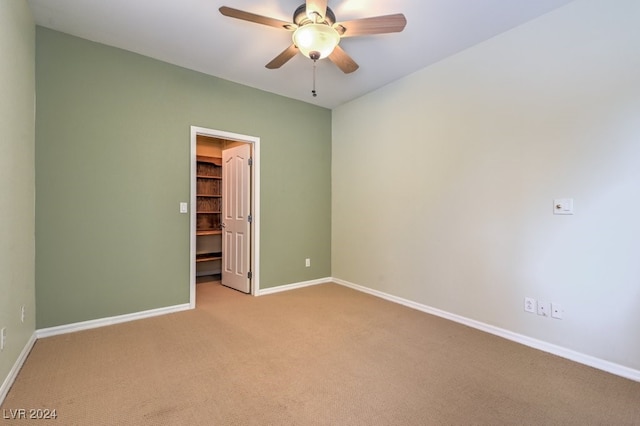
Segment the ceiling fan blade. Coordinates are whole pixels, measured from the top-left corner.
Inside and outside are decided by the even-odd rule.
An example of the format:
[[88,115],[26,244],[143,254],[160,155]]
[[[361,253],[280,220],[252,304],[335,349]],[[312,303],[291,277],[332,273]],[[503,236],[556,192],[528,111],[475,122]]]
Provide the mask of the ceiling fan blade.
[[350,37],[366,35],[400,32],[404,30],[407,22],[405,16],[401,13],[397,14],[387,15],[382,16],[359,19],[337,23],[333,27],[340,33],[342,37]]
[[275,69],[279,68],[292,58],[298,53],[298,48],[293,44],[283,51],[271,61],[266,65],[266,68],[271,69]]
[[219,8],[220,13],[226,16],[238,19],[256,23],[274,27],[292,31],[296,29],[297,25],[293,23],[280,20],[273,18],[267,17],[236,9],[224,6]]
[[307,16],[314,22],[313,14],[316,13],[319,15],[318,21],[322,22],[325,18],[327,7],[327,0],[306,0],[306,8]]
[[340,46],[336,46],[332,53],[327,57],[345,73],[351,73],[357,70],[359,66]]

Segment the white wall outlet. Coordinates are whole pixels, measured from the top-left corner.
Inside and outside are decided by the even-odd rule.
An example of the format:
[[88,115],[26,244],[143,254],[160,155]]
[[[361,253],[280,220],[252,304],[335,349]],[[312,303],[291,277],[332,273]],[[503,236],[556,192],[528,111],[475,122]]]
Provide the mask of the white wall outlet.
[[21,307],[21,311],[20,316],[21,314],[20,318],[21,316],[21,321],[23,324],[25,320],[25,316],[26,310],[25,312],[25,307],[23,304]]
[[562,319],[564,311],[561,305],[557,303],[552,303],[551,306],[551,316],[554,318],[558,319]]
[[536,300],[533,298],[529,297],[525,297],[524,300],[524,309],[526,312],[535,313],[536,311]]
[[538,301],[537,306],[537,314],[543,316],[549,317],[551,312],[551,304],[550,302]]
[[188,203],[186,202],[180,202],[179,205],[179,212],[182,213],[188,213]]
[[310,258],[306,258],[305,261],[305,267],[310,267],[311,265],[311,263]]
[[4,348],[6,343],[6,327],[3,327],[0,331],[0,351],[5,349]]

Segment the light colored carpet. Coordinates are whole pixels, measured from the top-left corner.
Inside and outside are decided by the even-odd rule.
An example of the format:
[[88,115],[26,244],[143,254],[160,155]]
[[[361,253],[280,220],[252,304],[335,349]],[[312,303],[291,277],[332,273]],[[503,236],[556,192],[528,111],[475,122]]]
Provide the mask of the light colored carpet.
[[[6,413],[10,409],[48,408],[57,410],[58,420],[39,424],[90,425],[438,425],[443,424],[640,425],[640,384],[513,343],[491,335],[331,283],[256,298],[241,294],[214,283],[198,284],[198,308],[194,310],[38,340],[1,408]],[[28,423],[4,419],[9,424]]]

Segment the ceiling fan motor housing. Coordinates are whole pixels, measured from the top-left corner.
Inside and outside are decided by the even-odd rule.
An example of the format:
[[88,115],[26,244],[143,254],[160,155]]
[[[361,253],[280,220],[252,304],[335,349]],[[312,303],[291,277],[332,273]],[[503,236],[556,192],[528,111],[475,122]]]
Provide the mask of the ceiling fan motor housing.
[[[293,15],[293,22],[299,26],[314,23],[314,21],[310,19],[307,13],[306,3],[299,6],[295,11]],[[319,21],[316,23],[325,23],[329,26],[333,26],[336,20],[335,15],[331,9],[332,8],[327,7],[324,21]]]

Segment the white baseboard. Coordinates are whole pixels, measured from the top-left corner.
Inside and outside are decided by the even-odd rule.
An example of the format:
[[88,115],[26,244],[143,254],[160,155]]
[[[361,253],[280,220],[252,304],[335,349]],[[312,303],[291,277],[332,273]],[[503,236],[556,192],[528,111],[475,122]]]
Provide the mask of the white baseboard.
[[319,279],[302,282],[278,286],[264,289],[260,289],[257,295],[259,296],[271,294],[286,291],[292,290],[305,287],[321,284],[332,282],[332,278],[327,277]]
[[36,330],[36,337],[41,338],[101,327],[146,318],[173,313],[191,309],[190,304],[186,304],[176,305],[128,314],[92,320],[52,327]]
[[331,281],[344,286],[427,313],[453,321],[533,348],[546,352],[598,369],[629,379],[640,382],[640,371],[565,348],[507,330],[461,316],[412,301],[336,278],[332,278]]
[[36,337],[36,333],[34,332],[29,339],[20,354],[18,358],[9,372],[9,373],[0,387],[0,405],[2,405],[21,368],[26,360],[37,339]]

